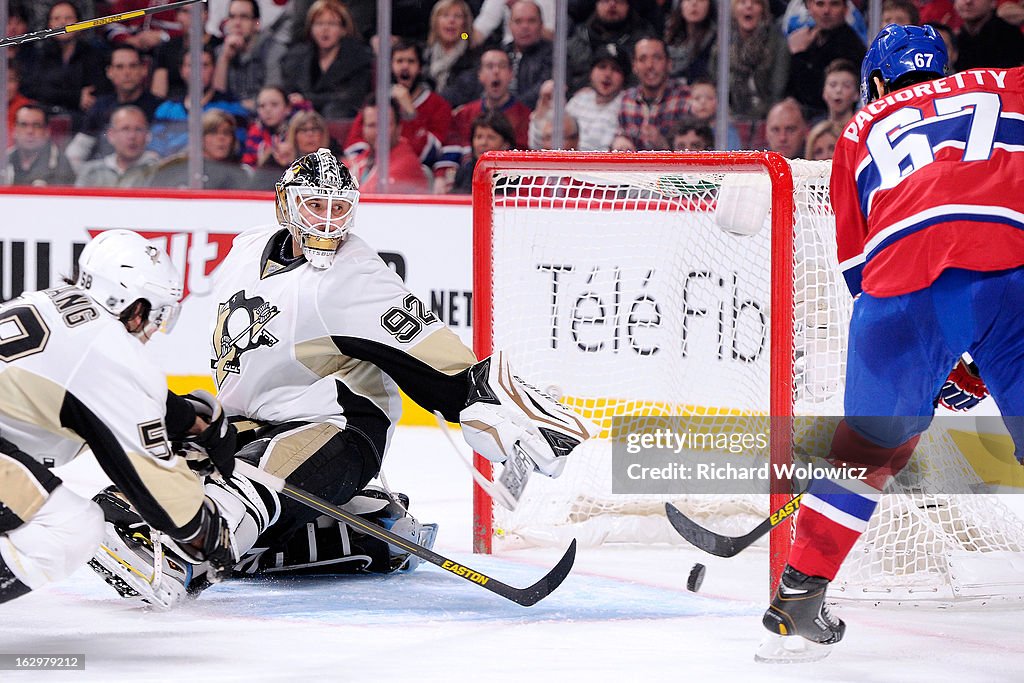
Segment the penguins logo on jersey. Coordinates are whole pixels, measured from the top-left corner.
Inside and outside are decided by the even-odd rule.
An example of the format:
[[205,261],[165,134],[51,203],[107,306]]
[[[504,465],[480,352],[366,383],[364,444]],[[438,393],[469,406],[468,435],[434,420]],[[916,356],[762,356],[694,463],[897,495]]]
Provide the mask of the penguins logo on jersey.
[[271,347],[279,341],[264,328],[281,311],[260,297],[247,298],[242,289],[231,296],[227,302],[218,305],[217,317],[213,337],[213,346],[216,357],[211,363],[211,367],[215,372],[215,380],[219,388],[229,374],[238,374],[240,370],[240,359],[243,354],[261,346]]

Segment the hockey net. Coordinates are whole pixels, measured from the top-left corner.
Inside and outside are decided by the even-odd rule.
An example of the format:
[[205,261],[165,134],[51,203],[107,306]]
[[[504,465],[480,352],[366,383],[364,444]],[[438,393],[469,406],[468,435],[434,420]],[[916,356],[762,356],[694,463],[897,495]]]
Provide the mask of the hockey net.
[[[612,492],[612,419],[631,417],[631,428],[653,427],[673,416],[699,416],[704,423],[745,417],[841,416],[847,327],[852,303],[837,267],[834,218],[828,196],[829,162],[789,162],[771,153],[509,153],[490,154],[478,164],[474,186],[474,336],[478,356],[505,349],[515,371],[601,425],[603,434],[574,452],[562,478],[533,477],[516,512],[508,513],[475,487],[475,548],[490,553],[493,543],[508,546],[563,544],[576,537],[581,544],[683,542],[667,523],[663,506],[667,500],[704,525],[724,533],[744,534],[793,494],[785,489],[766,495],[763,486],[721,494],[625,494]],[[883,499],[867,530],[847,560],[831,594],[883,603],[948,603],[1024,599],[1024,524],[994,496],[970,493],[978,478],[948,433],[933,427],[923,438],[914,459]],[[785,430],[772,421],[771,446],[762,456],[776,463],[790,460],[794,445],[827,443],[835,423],[822,418]],[[788,553],[792,527],[787,522],[772,532],[770,546],[773,585]],[[490,465],[477,457],[481,471]]]

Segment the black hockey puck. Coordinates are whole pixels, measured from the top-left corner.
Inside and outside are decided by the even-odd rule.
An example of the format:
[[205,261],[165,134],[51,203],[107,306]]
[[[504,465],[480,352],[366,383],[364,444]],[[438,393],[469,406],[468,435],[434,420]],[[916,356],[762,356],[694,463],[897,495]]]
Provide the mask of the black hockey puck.
[[692,592],[698,592],[701,586],[705,575],[706,569],[705,565],[699,563],[695,563],[690,572],[687,582],[687,589]]

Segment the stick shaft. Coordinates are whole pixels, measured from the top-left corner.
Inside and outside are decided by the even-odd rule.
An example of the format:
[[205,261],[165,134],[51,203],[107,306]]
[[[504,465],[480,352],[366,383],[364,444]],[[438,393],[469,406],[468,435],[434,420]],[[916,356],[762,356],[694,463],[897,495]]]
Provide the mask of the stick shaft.
[[113,23],[129,20],[150,14],[171,10],[207,0],[180,0],[164,5],[130,11],[98,18],[76,22],[60,28],[46,29],[15,36],[0,39],[0,48],[27,43],[69,33],[83,31]]

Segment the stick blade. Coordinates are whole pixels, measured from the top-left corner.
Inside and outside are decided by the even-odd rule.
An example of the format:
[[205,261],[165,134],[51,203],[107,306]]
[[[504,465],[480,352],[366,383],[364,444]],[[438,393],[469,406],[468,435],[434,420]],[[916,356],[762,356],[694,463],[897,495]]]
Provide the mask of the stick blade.
[[568,548],[559,561],[545,576],[529,587],[520,589],[507,586],[502,586],[505,590],[493,592],[499,592],[505,597],[520,605],[530,607],[549,595],[558,588],[570,572],[574,564],[577,544],[574,538]]
[[691,520],[680,511],[671,503],[665,503],[667,518],[675,530],[685,539],[698,548],[710,554],[721,557],[732,557],[742,550],[746,545],[739,546],[738,539],[718,534],[702,527]]

